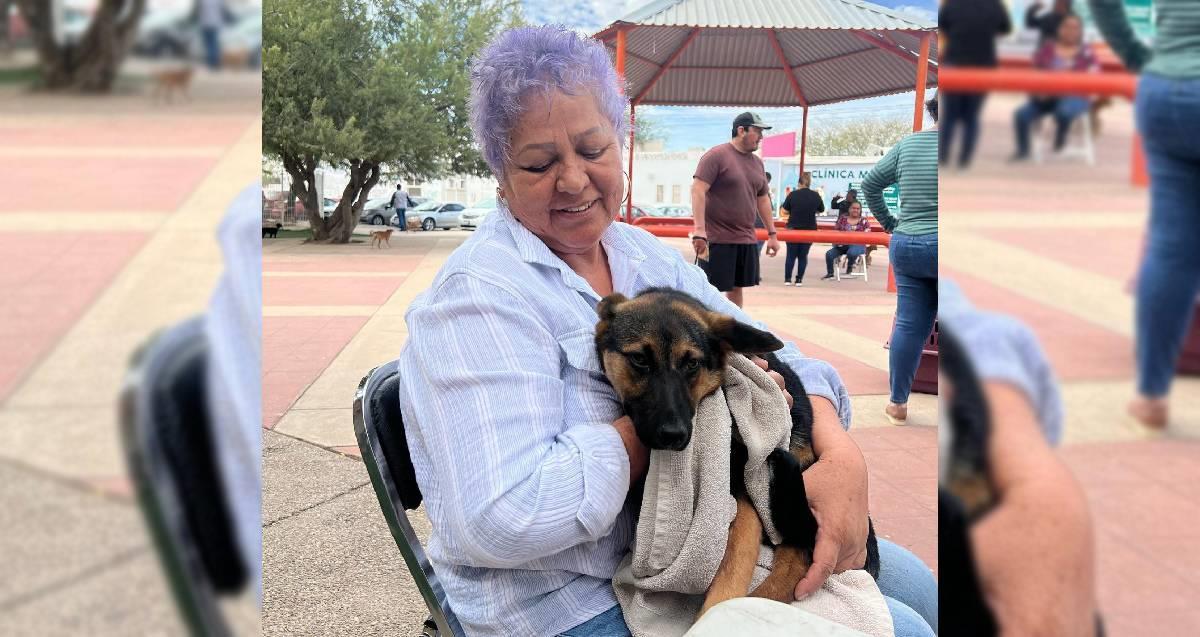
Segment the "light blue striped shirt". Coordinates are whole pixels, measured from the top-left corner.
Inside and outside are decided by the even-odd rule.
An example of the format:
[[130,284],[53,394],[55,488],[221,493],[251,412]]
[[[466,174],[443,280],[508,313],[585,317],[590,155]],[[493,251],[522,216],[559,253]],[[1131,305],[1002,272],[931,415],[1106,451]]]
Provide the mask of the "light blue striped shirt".
[[[433,532],[427,551],[455,613],[469,635],[553,635],[577,625],[617,604],[609,581],[631,543],[633,515],[624,507],[630,479],[627,453],[612,423],[623,414],[620,402],[600,369],[594,346],[595,308],[600,298],[589,285],[504,208],[499,208],[448,259],[430,287],[413,302],[406,315],[409,336],[400,358],[400,399],[413,462]],[[601,236],[616,290],[630,297],[651,286],[669,286],[690,293],[710,307],[748,323],[752,320],[708,283],[704,273],[646,231],[615,222]],[[850,422],[850,403],[844,384],[830,364],[805,357],[790,343],[778,355],[798,373],[808,392],[832,400],[845,427]]]

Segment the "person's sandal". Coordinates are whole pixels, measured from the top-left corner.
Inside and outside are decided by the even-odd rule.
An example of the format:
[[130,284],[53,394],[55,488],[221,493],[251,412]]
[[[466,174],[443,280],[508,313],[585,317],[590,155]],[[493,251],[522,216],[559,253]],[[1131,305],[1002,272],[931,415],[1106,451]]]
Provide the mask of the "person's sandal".
[[906,425],[907,415],[907,404],[902,405],[889,402],[884,411],[886,417],[891,425],[896,426],[902,426]]
[[1152,399],[1139,397],[1130,401],[1126,411],[1142,426],[1152,431],[1160,432],[1166,429],[1168,421],[1168,405],[1165,399]]

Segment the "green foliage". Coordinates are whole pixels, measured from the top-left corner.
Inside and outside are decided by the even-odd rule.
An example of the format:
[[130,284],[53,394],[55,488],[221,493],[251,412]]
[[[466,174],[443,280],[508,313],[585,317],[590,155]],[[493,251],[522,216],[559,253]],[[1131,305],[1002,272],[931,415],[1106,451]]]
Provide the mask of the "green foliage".
[[345,167],[356,161],[380,166],[386,174],[422,180],[454,173],[484,174],[485,166],[472,146],[467,117],[470,59],[498,30],[520,22],[519,6],[511,0],[271,0],[264,15],[263,90],[263,143],[266,154],[299,163],[324,162]]
[[873,147],[890,147],[911,132],[911,122],[899,119],[866,119],[850,122],[841,122],[830,125],[810,128],[806,151],[809,156],[854,156],[867,155]]

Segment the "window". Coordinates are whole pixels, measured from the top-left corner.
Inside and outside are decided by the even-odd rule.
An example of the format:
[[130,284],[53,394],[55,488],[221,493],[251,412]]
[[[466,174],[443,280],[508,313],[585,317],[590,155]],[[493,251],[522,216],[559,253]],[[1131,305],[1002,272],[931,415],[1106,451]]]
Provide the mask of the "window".
[[676,204],[681,203],[681,185],[672,185],[672,197],[671,202]]
[[464,209],[463,205],[457,204],[448,204],[444,209],[445,211],[454,212],[460,211]]
[[656,202],[664,202],[664,186],[660,184],[656,186]]

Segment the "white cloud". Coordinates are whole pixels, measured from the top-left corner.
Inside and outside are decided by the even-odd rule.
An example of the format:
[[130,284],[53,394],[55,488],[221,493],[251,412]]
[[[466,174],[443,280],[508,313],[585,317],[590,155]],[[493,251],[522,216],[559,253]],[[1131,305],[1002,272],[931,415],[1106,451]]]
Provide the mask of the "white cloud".
[[924,7],[912,5],[901,5],[895,7],[893,11],[910,17],[936,26],[937,20],[936,12]]

